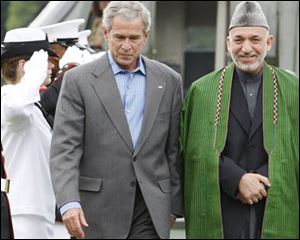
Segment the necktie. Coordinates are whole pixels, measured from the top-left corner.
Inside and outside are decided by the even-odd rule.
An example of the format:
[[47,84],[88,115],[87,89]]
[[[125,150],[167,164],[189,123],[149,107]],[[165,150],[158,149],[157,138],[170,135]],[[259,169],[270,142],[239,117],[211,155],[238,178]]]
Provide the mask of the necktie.
[[52,130],[53,128],[54,118],[44,109],[43,108],[39,102],[35,102],[34,105],[39,108],[47,122],[51,128]]

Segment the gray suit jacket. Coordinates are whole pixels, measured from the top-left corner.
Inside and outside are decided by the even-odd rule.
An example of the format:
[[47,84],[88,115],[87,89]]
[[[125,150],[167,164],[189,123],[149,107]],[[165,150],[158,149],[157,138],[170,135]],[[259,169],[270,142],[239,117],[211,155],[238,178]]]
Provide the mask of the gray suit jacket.
[[169,222],[171,213],[183,215],[180,170],[179,150],[178,144],[179,118],[182,102],[182,86],[179,74],[162,64],[144,57],[146,72],[146,99],[143,125],[137,145],[134,150],[126,117],[122,105],[120,94],[106,54],[101,58],[93,62],[76,68],[66,73],[57,106],[51,150],[51,159],[50,163],[53,185],[59,207],[71,201],[77,201],[81,203],[89,226],[85,231],[87,238],[126,238],[130,230],[134,207],[136,183],[139,185],[157,232],[161,238],[168,238],[170,230]]

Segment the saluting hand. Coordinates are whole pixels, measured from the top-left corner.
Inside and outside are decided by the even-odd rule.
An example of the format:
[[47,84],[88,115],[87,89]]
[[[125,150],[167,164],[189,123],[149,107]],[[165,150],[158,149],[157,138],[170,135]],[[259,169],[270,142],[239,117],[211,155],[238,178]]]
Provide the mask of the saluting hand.
[[22,81],[28,81],[38,86],[39,87],[42,85],[46,78],[48,74],[48,53],[42,49],[34,52],[29,61],[26,62],[24,66],[24,71],[25,73],[23,79],[22,77]]

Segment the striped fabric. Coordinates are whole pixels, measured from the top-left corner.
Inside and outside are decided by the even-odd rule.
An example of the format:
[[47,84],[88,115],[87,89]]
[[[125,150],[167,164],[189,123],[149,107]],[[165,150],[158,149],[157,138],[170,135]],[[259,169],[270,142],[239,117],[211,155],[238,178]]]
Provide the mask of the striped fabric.
[[120,94],[123,106],[127,120],[131,135],[133,146],[135,147],[137,143],[140,133],[144,116],[145,101],[146,85],[146,76],[145,67],[141,56],[140,56],[137,68],[131,72],[121,69],[112,57],[112,53],[109,51],[108,53],[109,61],[111,65],[113,73],[115,77],[116,81]]

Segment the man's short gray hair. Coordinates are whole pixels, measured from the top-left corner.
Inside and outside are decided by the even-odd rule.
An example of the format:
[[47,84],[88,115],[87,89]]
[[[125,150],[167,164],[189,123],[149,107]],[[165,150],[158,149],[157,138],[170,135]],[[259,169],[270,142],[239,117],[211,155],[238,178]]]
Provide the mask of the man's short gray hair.
[[147,33],[150,31],[151,21],[151,14],[147,8],[141,3],[138,1],[111,1],[108,5],[104,10],[103,17],[103,27],[110,31],[112,27],[112,24],[114,17],[119,16],[125,18],[125,19],[130,21],[135,19],[141,17],[144,23],[144,32]]

